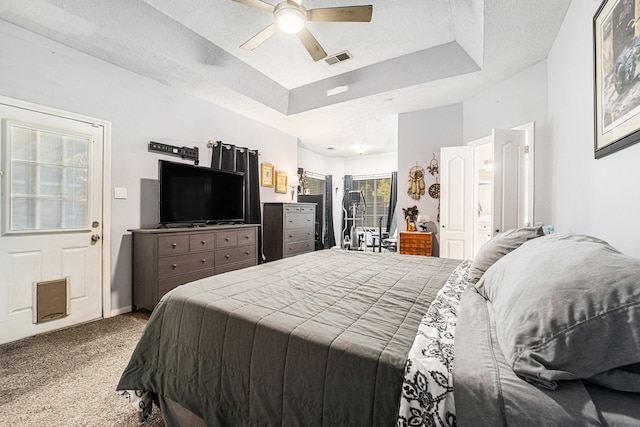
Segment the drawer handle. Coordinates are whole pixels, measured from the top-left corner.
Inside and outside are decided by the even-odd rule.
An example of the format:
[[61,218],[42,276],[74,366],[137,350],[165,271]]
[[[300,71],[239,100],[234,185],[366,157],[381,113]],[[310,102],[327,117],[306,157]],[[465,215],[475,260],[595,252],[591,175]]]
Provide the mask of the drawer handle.
[[291,233],[288,237],[292,238],[293,236]]
[[172,267],[173,271],[174,270],[177,268],[177,264],[173,264]]
[[251,253],[248,251],[243,252],[246,254],[244,255],[248,255]]
[[228,254],[224,256],[226,257],[224,258],[229,259],[230,257],[230,255]]
[[201,242],[202,245],[205,245],[206,243],[205,239],[204,241],[203,239]]
[[245,239],[249,239],[251,237],[249,235],[245,235],[244,237]]
[[225,239],[226,242],[229,242],[230,240],[227,236]]
[[171,246],[174,250],[177,246],[177,243],[172,243]]
[[201,259],[201,263],[204,264],[206,263],[206,259]]

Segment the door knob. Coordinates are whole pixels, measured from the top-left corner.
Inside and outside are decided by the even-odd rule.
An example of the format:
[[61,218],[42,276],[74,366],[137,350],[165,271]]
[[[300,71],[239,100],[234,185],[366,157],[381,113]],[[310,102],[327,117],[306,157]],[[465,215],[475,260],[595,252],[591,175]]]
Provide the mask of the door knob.
[[95,242],[99,241],[101,237],[97,234],[93,234],[91,237],[91,241],[94,242]]

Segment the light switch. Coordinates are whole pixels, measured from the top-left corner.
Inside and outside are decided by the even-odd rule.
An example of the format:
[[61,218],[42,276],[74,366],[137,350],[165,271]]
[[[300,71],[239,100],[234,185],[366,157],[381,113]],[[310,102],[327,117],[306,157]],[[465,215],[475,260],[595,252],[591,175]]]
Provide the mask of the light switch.
[[116,186],[114,193],[114,198],[117,199],[127,199],[127,188],[117,188]]

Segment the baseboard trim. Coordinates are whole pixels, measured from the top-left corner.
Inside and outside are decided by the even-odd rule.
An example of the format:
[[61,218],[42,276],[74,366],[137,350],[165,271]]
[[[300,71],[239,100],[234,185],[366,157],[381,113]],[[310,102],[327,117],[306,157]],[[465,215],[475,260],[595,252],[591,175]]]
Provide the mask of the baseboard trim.
[[110,313],[111,314],[103,316],[106,317],[104,318],[111,317],[127,313],[132,312],[132,306],[127,306],[117,309],[113,310],[112,309]]

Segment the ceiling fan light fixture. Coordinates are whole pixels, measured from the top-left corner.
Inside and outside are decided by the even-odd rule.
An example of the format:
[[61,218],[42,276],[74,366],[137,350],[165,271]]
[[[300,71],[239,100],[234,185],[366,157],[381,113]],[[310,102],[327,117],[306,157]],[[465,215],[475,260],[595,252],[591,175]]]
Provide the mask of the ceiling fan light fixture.
[[303,10],[299,7],[294,6],[284,2],[277,6],[274,12],[275,19],[279,28],[283,31],[290,34],[298,33],[305,26],[306,16]]

